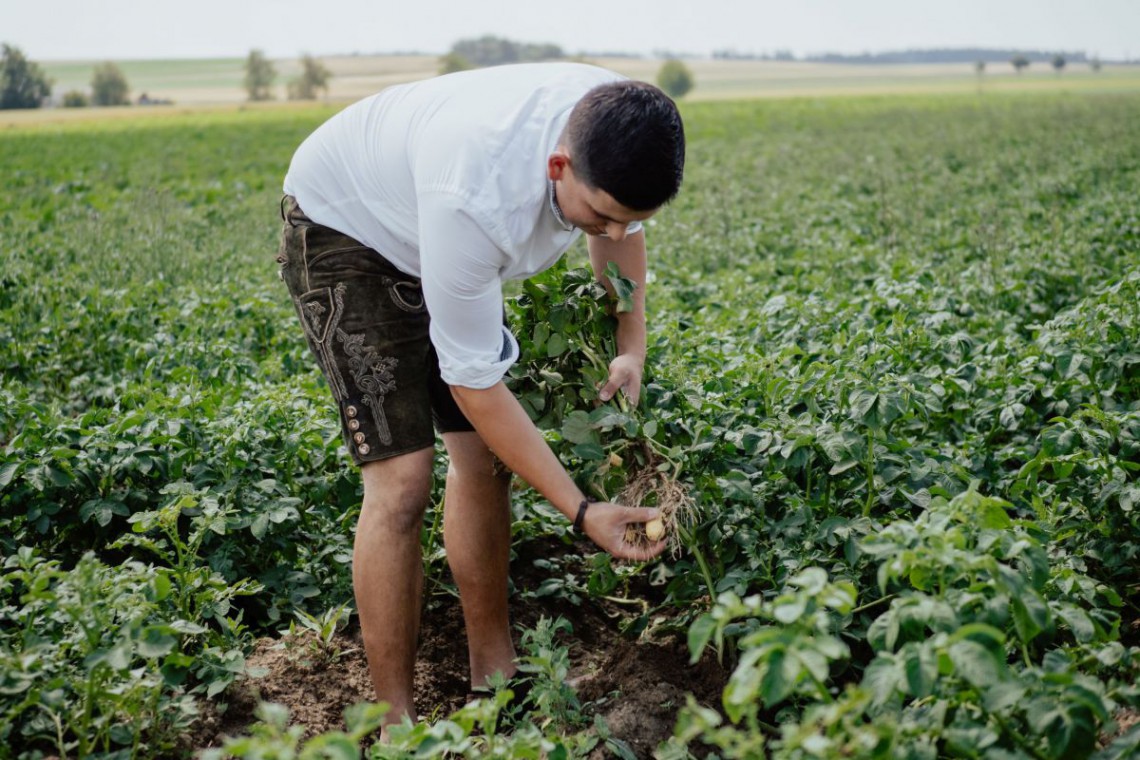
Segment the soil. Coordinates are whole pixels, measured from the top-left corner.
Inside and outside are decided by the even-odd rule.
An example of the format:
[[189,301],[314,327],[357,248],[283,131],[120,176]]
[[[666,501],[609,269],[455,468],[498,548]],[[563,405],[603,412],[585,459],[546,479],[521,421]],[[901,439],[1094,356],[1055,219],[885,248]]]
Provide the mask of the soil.
[[[577,606],[563,599],[515,594],[511,606],[513,625],[532,628],[541,617],[567,619],[574,629],[558,641],[569,649],[572,665],[570,680],[582,702],[605,719],[613,736],[625,741],[640,758],[649,758],[660,743],[671,737],[677,713],[691,693],[701,705],[717,708],[729,673],[710,656],[691,666],[682,630],[670,633],[651,633],[672,628],[665,623],[672,612],[657,613],[638,639],[622,633],[622,623],[637,615],[659,603],[660,591],[647,583],[628,592],[633,604],[583,597]],[[289,709],[291,723],[305,727],[305,737],[344,727],[344,709],[356,703],[375,700],[358,626],[339,632],[330,646],[323,650],[309,631],[292,637],[260,639],[246,662],[252,674],[238,681],[222,697],[201,706],[203,716],[191,743],[199,749],[221,746],[224,737],[247,734],[259,700],[281,703]],[[415,673],[416,707],[420,717],[440,718],[463,706],[470,694],[465,633],[458,599],[444,594],[429,599],[421,621],[420,640]],[[558,556],[575,563],[573,549],[560,544],[532,542],[521,548],[512,566],[512,577],[518,589],[535,589],[552,574],[550,570],[535,567],[534,560]]]

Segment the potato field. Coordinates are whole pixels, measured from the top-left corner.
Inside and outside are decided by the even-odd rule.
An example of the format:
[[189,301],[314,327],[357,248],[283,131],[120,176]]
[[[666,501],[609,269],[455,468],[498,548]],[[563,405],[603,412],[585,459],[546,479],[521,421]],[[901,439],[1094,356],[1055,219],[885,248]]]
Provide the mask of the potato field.
[[506,308],[524,354],[509,382],[560,458],[589,493],[676,508],[669,553],[645,566],[610,561],[522,482],[513,487],[512,610],[536,709],[518,715],[505,693],[471,700],[463,625],[440,534],[445,458],[436,456],[435,498],[424,520],[425,609],[416,679],[419,722],[396,727],[383,745],[352,604],[351,549],[362,486],[344,451],[333,407],[276,268],[281,181],[294,149],[332,110],[252,110],[6,129],[0,140],[0,758],[323,758],[472,757],[1063,759],[1140,757],[1140,97],[1065,92],[738,101],[684,105],[689,150],[682,194],[649,223],[649,361],[640,407],[598,401],[595,385],[612,344],[610,305],[577,246],[559,267],[513,289]]

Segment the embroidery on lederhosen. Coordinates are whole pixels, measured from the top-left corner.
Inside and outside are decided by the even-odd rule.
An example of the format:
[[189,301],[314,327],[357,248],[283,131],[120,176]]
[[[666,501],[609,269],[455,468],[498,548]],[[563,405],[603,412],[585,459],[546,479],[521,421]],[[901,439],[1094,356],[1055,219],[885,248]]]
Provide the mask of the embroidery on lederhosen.
[[303,315],[302,324],[315,350],[329,382],[335,399],[340,402],[347,398],[347,390],[328,341],[328,336],[335,331],[339,333],[339,325],[344,309],[343,297],[346,289],[344,283],[338,283],[332,295],[326,287],[320,293],[328,303],[324,303],[312,293],[304,295],[304,301],[298,300],[298,311]]
[[379,439],[386,445],[391,445],[392,438],[387,419],[383,409],[383,404],[387,394],[393,392],[396,388],[393,372],[399,361],[394,357],[382,357],[375,348],[364,345],[364,334],[348,334],[338,328],[335,335],[343,344],[346,353],[349,357],[349,368],[356,386],[363,394],[363,402],[372,412]]

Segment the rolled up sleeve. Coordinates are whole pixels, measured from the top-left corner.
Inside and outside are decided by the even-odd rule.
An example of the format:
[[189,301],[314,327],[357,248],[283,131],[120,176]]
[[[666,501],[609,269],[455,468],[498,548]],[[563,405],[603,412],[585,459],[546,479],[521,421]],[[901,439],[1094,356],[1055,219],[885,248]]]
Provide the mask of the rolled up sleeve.
[[514,336],[503,326],[503,308],[500,272],[505,262],[505,254],[479,223],[464,210],[462,199],[450,193],[434,192],[419,195],[419,226],[422,286],[431,320],[430,338],[439,358],[442,379],[450,385],[479,389],[489,388],[498,383],[518,358],[519,348]]

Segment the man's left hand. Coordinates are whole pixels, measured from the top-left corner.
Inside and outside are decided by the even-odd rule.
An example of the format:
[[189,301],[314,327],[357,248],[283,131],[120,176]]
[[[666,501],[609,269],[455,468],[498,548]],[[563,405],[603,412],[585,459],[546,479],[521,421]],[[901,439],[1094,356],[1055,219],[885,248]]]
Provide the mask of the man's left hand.
[[632,406],[637,407],[640,392],[643,370],[643,360],[632,354],[620,354],[612,360],[609,366],[609,375],[607,383],[601,388],[599,394],[602,401],[609,401],[619,389],[623,391]]

